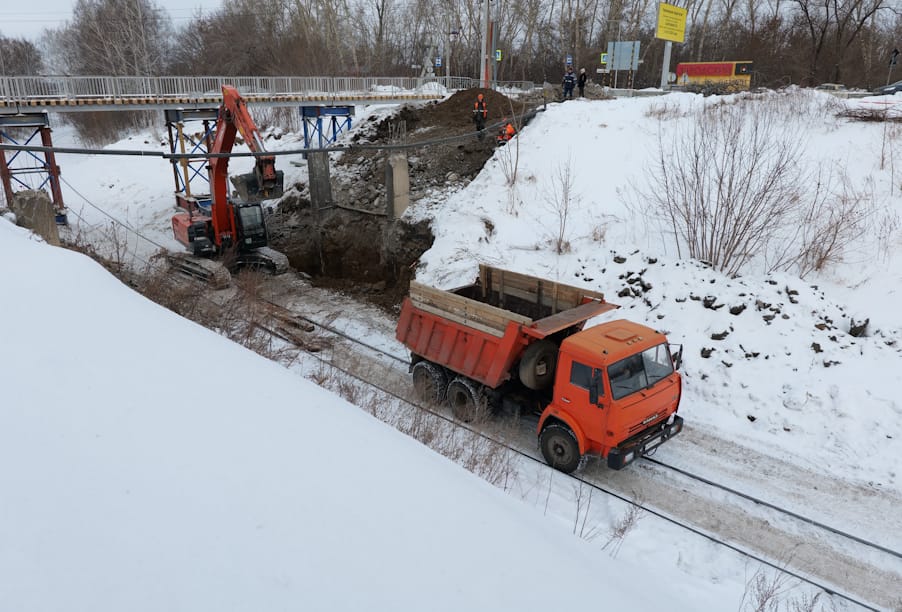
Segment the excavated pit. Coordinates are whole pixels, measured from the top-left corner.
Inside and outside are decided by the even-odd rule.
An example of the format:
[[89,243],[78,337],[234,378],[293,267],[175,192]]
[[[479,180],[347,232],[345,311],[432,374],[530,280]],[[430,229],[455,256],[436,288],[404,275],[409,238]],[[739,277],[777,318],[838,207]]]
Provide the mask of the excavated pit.
[[373,303],[393,312],[407,293],[414,267],[419,258],[433,244],[433,236],[427,223],[423,222],[414,225],[380,216],[334,208],[320,212],[319,223],[314,218],[308,202],[280,222],[274,223],[273,239],[274,247],[286,254],[292,267],[309,275],[315,285],[339,290]]

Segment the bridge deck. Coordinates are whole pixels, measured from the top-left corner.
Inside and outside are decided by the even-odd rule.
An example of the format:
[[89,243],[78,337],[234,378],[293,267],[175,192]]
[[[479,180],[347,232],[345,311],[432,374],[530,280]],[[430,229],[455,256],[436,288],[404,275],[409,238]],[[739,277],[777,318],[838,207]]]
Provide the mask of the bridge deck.
[[[394,104],[410,101],[424,101],[441,99],[450,91],[479,86],[478,82],[464,77],[407,78],[403,77],[116,77],[97,76],[75,77],[34,76],[30,77],[0,77],[0,114],[13,114],[19,112],[75,112],[79,111],[206,108],[218,106],[221,101],[221,88],[223,84],[235,85],[249,104],[273,106]],[[511,89],[532,89],[532,82],[505,84]]]

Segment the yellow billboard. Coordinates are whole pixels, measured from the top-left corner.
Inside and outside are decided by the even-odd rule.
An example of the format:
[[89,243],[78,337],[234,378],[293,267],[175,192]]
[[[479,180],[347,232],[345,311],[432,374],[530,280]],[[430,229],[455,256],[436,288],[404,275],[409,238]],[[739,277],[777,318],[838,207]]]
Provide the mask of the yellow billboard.
[[655,36],[657,38],[669,41],[683,43],[685,40],[685,32],[687,13],[687,9],[672,5],[663,3],[659,3]]

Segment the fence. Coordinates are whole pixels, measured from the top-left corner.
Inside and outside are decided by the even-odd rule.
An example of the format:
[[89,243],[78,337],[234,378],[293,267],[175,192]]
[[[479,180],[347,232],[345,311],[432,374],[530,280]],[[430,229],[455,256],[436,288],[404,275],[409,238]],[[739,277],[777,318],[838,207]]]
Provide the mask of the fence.
[[[441,95],[444,91],[466,89],[479,86],[479,81],[465,77],[247,77],[205,76],[183,77],[41,76],[19,76],[15,77],[0,77],[0,99],[9,105],[37,100],[68,100],[89,99],[110,100],[140,98],[165,100],[169,99],[202,100],[220,96],[222,84],[234,85],[243,95],[263,97],[296,96],[360,96],[416,93]],[[533,83],[524,81],[493,84],[499,89],[529,91],[534,87]]]

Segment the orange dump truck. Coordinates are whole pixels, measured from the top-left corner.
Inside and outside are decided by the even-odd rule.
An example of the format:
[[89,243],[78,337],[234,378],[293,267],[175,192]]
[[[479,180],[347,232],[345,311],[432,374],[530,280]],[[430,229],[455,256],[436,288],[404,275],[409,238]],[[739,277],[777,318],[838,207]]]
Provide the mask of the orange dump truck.
[[446,401],[457,419],[470,422],[483,412],[509,405],[540,413],[537,431],[542,454],[549,464],[565,473],[575,471],[584,456],[592,454],[606,458],[609,468],[620,469],[682,431],[683,419],[676,415],[681,397],[681,378],[677,371],[681,351],[673,356],[665,336],[648,327],[624,320],[609,321],[584,330],[586,320],[616,308],[596,292],[480,264],[479,277],[474,284],[447,292],[412,281],[409,295],[403,302],[395,336],[411,350],[411,371],[415,391],[422,400],[437,403]]

